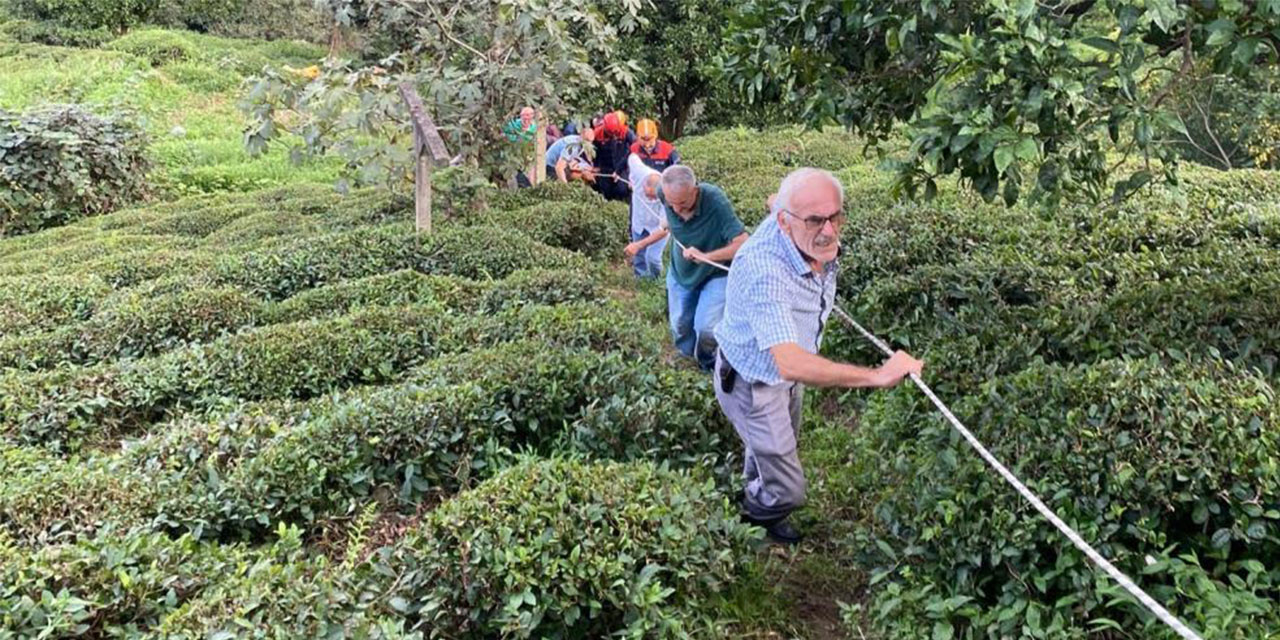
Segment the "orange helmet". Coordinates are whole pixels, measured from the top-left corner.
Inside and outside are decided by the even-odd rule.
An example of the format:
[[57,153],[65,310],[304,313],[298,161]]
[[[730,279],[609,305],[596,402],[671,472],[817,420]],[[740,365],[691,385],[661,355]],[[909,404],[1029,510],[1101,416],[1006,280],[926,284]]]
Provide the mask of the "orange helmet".
[[626,128],[627,124],[627,117],[626,113],[622,110],[617,110],[613,113],[617,116],[620,123],[623,128]]
[[656,122],[651,119],[643,119],[636,124],[636,133],[638,138],[645,139],[652,139],[656,140],[658,137],[658,127]]

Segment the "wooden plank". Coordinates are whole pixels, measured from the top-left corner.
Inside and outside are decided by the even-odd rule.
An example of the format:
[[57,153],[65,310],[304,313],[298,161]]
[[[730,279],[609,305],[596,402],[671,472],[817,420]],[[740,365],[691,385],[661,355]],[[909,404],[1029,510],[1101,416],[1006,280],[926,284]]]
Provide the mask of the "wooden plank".
[[409,110],[415,134],[415,151],[420,155],[425,155],[438,166],[445,166],[451,158],[435,124],[427,112],[419,95],[410,83],[401,83],[398,88]]
[[547,147],[547,124],[545,121],[545,114],[537,113],[537,128],[535,140],[534,156],[531,168],[530,182],[535,185],[542,183],[547,179],[545,158]]
[[[431,160],[426,154],[416,153],[415,172],[415,226],[418,232],[430,235],[432,226],[432,180],[433,164]],[[415,130],[415,148],[422,144]]]

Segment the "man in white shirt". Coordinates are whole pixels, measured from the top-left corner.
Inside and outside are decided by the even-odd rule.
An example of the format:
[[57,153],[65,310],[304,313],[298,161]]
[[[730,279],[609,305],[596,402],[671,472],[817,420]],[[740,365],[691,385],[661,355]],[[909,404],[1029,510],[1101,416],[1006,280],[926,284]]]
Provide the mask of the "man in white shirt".
[[660,276],[662,271],[662,254],[667,242],[667,231],[664,227],[664,209],[656,194],[662,174],[646,166],[638,155],[632,153],[627,160],[633,187],[631,203],[631,242],[623,251],[631,261],[637,278],[655,278]]

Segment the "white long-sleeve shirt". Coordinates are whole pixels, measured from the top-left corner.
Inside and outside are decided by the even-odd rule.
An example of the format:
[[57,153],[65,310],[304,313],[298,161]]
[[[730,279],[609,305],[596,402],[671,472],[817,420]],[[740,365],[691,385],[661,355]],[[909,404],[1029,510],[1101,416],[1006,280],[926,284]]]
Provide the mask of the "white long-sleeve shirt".
[[665,218],[663,204],[656,198],[646,198],[644,187],[645,182],[650,176],[658,173],[643,163],[637,154],[630,154],[628,159],[629,175],[633,186],[632,191],[632,209],[631,230],[637,235],[647,231],[652,234],[658,229]]

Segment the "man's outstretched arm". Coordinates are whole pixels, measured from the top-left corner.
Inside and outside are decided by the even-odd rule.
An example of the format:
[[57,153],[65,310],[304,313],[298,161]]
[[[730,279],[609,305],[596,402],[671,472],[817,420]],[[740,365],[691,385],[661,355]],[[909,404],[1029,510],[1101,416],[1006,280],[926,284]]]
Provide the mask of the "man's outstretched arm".
[[821,356],[809,353],[793,341],[771,346],[770,351],[781,376],[787,380],[817,387],[872,388],[886,388],[895,386],[911,373],[919,374],[924,364],[902,351],[895,352],[891,358],[878,368],[869,368],[835,362]]

